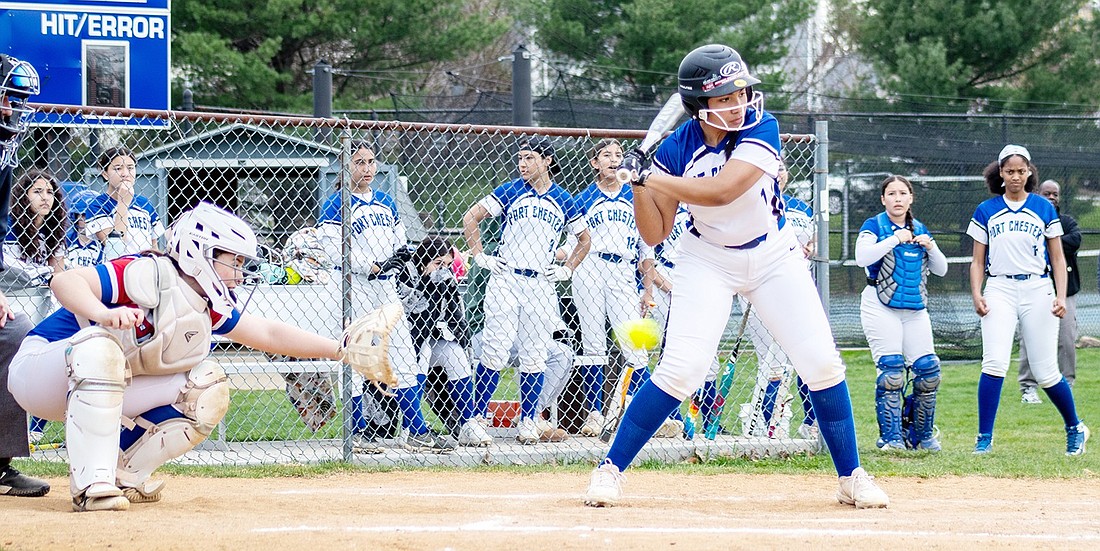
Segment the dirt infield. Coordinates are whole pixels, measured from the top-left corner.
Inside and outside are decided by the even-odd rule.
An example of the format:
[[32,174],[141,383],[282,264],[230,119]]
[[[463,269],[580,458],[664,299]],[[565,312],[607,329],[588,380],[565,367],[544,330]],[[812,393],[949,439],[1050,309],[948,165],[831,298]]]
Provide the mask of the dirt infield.
[[894,501],[889,509],[859,511],[835,502],[835,480],[825,476],[733,475],[691,475],[652,471],[629,471],[625,505],[605,510],[583,507],[579,498],[588,479],[585,474],[446,471],[344,474],[315,478],[226,479],[170,477],[163,502],[133,506],[129,512],[71,513],[66,479],[51,479],[54,489],[46,498],[0,498],[0,546],[4,549],[263,549],[267,551],[317,549],[641,549],[666,548],[687,549],[808,547],[822,545],[880,549],[889,547],[958,548],[962,546],[1050,548],[1094,548],[1100,544],[1100,523],[1094,513],[1100,505],[1100,479],[1046,481],[990,478],[878,479]]

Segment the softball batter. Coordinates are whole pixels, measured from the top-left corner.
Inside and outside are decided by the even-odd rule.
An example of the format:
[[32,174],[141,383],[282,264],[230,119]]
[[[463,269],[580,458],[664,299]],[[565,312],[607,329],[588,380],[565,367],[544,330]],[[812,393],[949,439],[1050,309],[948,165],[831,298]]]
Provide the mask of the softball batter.
[[812,402],[839,476],[838,501],[861,508],[886,506],[889,499],[860,466],[852,410],[842,362],[798,243],[791,232],[781,232],[784,209],[777,184],[780,144],[777,120],[762,109],[763,96],[751,87],[758,83],[738,53],[724,45],[707,45],[690,52],[680,64],[678,90],[692,119],[681,125],[657,150],[652,171],[644,166],[643,157],[634,151],[626,155],[623,166],[633,173],[635,217],[642,238],[653,246],[669,235],[680,202],[686,204],[692,218],[678,252],[673,295],[662,358],[650,381],[643,385],[626,411],[607,457],[593,472],[584,503],[594,506],[614,505],[621,498],[622,473],[672,410],[702,385],[723,334],[735,294],[744,294],[809,386]]
[[1066,455],[1082,455],[1090,432],[1077,416],[1072,389],[1059,372],[1057,361],[1058,318],[1064,316],[1067,284],[1067,270],[1060,237],[1063,231],[1056,211],[1049,201],[1030,192],[1038,185],[1038,174],[1027,149],[1017,145],[1006,145],[996,160],[986,168],[984,174],[988,188],[996,197],[980,203],[966,231],[974,240],[970,277],[971,291],[975,310],[980,317],[983,343],[982,371],[978,386],[979,427],[974,454],[984,454],[992,451],[993,429],[1003,382],[1009,366],[1013,335],[1019,323],[1021,338],[1026,341],[1030,364],[1037,383],[1044,390],[1063,418],[1067,438]]
[[[926,289],[928,272],[942,277],[948,270],[947,260],[924,225],[912,216],[913,190],[911,183],[902,176],[889,176],[882,182],[880,199],[886,211],[864,221],[855,246],[856,263],[866,269],[868,283],[861,295],[861,322],[877,369],[876,390],[876,412],[879,428],[878,448],[887,451],[911,448],[939,451],[941,447],[933,432],[936,395],[940,380],[940,361],[934,350],[931,322],[928,314]],[[913,426],[908,434],[902,434],[903,394],[908,381],[907,368],[912,370]]]

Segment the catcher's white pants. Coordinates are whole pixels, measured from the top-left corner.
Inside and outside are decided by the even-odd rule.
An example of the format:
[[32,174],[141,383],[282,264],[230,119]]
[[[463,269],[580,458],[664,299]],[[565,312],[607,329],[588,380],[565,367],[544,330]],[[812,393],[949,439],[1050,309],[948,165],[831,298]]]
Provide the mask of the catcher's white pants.
[[485,316],[480,361],[488,369],[501,370],[506,366],[513,346],[517,347],[518,371],[526,373],[545,372],[547,352],[558,317],[558,298],[552,283],[540,275],[529,277],[515,273],[506,267],[501,273],[492,275],[487,285],[483,306]]
[[471,376],[472,372],[471,364],[465,348],[456,342],[443,339],[428,339],[423,343],[420,353],[422,363],[430,368],[438,366],[443,368],[449,381],[456,381]]
[[[582,346],[585,356],[607,356],[607,321],[613,329],[626,321],[640,317],[640,298],[635,276],[636,271],[635,264],[626,262],[617,263],[606,260],[594,254],[588,254],[573,274],[572,292],[580,323]],[[647,365],[647,355],[628,347],[619,346],[625,358],[636,369]]]
[[1055,295],[1051,279],[1035,277],[1021,281],[1000,277],[989,277],[986,281],[984,296],[989,312],[980,320],[983,343],[982,373],[1004,378],[1009,367],[1012,343],[1018,322],[1020,326],[1021,339],[1026,343],[1029,362],[1037,384],[1045,389],[1059,382],[1062,377],[1058,369],[1057,358],[1058,319],[1051,311]]
[[886,355],[903,355],[909,365],[918,358],[935,353],[931,322],[927,309],[916,310],[893,308],[886,306],[879,300],[876,289],[871,286],[866,286],[861,294],[860,317],[864,333],[867,339],[873,359],[877,365],[879,358]]
[[[389,344],[389,356],[397,381],[396,389],[409,388],[417,386],[417,375],[426,375],[426,368],[417,361],[417,355],[413,345],[410,331],[406,317],[402,316],[391,333]],[[400,301],[393,279],[380,280],[376,279],[371,280],[355,273],[352,277],[352,300],[354,316],[357,318],[382,305]]]
[[833,387],[844,380],[845,370],[800,247],[792,232],[775,232],[756,248],[744,250],[722,248],[709,244],[690,234],[682,238],[673,277],[673,297],[662,358],[651,379],[665,392],[678,399],[685,399],[703,383],[727,325],[734,295],[743,294],[753,307],[762,322],[789,357],[796,370],[812,391]]

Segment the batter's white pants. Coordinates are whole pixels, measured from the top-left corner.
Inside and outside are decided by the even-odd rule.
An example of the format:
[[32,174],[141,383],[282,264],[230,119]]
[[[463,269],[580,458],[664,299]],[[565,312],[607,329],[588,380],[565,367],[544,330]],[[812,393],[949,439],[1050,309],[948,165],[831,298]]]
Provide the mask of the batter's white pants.
[[552,283],[540,275],[529,277],[515,273],[506,267],[501,273],[492,275],[487,285],[483,306],[485,318],[482,340],[481,363],[487,368],[499,371],[508,365],[510,351],[515,344],[518,354],[518,371],[525,373],[545,372],[547,351],[558,317],[558,298]]
[[663,354],[652,379],[663,391],[678,399],[685,399],[703,383],[726,327],[734,295],[742,294],[749,300],[760,319],[790,359],[796,370],[812,391],[833,387],[845,379],[845,367],[836,348],[827,319],[798,243],[791,232],[776,232],[760,245],[748,250],[727,249],[709,244],[688,233],[681,240],[675,271],[672,302]]
[[[626,321],[640,317],[640,297],[635,276],[636,270],[634,263],[626,262],[615,263],[604,259],[595,254],[588,254],[573,274],[572,288],[574,301],[580,322],[582,346],[585,356],[607,356],[607,321],[613,329]],[[619,346],[621,351],[628,363],[637,368],[644,368],[648,363],[647,355],[630,347]]]
[[915,310],[890,308],[881,302],[874,287],[868,285],[861,293],[860,316],[863,331],[867,339],[873,359],[877,365],[879,358],[886,355],[904,355],[907,364],[912,364],[918,358],[935,353],[931,322],[927,309]]
[[983,342],[982,372],[997,377],[1005,377],[1009,366],[1012,344],[1018,322],[1020,326],[1021,339],[1025,342],[1031,370],[1038,385],[1043,388],[1047,388],[1059,382],[1062,377],[1057,366],[1057,344],[1059,320],[1051,311],[1055,294],[1050,278],[1033,277],[1022,281],[999,277],[988,277],[983,294],[989,312],[980,319]]
[[[417,355],[414,349],[406,317],[402,316],[390,334],[389,355],[394,372],[398,380],[396,389],[410,388],[418,385],[417,376],[426,374],[426,368],[417,361]],[[358,274],[352,274],[352,314],[357,318],[383,305],[400,301],[393,279],[370,279]],[[357,374],[354,380],[357,387],[362,380]]]
[[[657,322],[659,327],[664,331],[667,323],[671,300],[671,292],[667,292],[660,289],[654,288],[652,293],[654,305],[651,310],[653,319]],[[705,382],[712,382],[716,380],[719,370],[719,364],[716,356],[712,361],[705,378]],[[662,276],[671,281],[671,271],[663,267],[658,268]]]

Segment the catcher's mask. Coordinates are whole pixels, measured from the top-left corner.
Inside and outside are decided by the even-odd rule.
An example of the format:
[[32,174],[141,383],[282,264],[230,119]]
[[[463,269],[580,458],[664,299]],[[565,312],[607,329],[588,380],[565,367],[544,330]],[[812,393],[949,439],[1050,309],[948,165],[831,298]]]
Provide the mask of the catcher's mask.
[[0,168],[17,165],[17,151],[21,140],[28,127],[32,116],[36,110],[28,105],[29,97],[40,93],[39,75],[31,64],[4,54],[0,54],[0,106]]
[[182,214],[166,232],[166,243],[169,255],[177,264],[183,273],[195,278],[207,295],[212,310],[224,316],[230,314],[235,307],[242,312],[248,301],[238,302],[237,297],[215,269],[215,263],[225,264],[214,257],[220,252],[227,252],[244,259],[241,265],[230,265],[231,273],[240,274],[234,283],[241,284],[258,281],[259,261],[257,257],[257,239],[251,228],[240,218],[210,203],[202,202],[193,209]]

